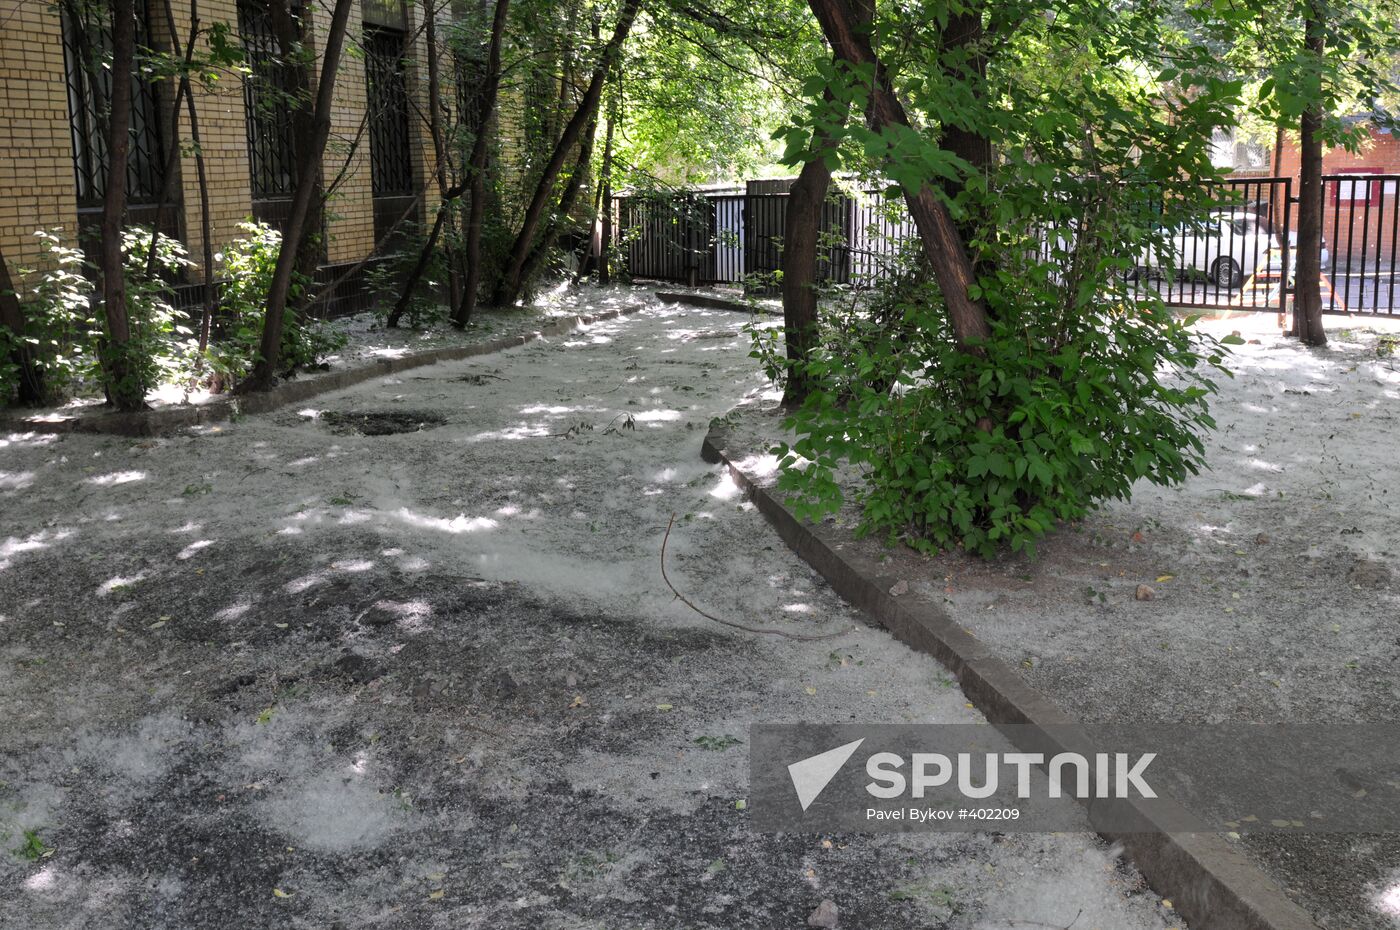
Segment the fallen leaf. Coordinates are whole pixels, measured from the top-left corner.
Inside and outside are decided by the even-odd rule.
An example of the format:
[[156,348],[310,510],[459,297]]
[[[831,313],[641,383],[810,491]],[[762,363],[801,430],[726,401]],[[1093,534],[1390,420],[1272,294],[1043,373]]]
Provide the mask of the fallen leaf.
[[287,898],[291,897],[293,893],[286,892],[279,888],[273,888],[273,896],[277,898]]
[[1156,577],[1155,582],[1160,583],[1167,582],[1173,580],[1175,576],[1170,574],[1164,574]]
[[806,693],[810,696],[815,696],[817,693],[817,688],[809,686],[804,689]]
[[663,712],[668,712],[673,709],[673,705],[668,703],[664,703],[662,704],[657,704],[656,707],[657,710]]
[[445,894],[444,890],[439,889],[431,892],[427,897],[431,900],[438,900],[443,898]]

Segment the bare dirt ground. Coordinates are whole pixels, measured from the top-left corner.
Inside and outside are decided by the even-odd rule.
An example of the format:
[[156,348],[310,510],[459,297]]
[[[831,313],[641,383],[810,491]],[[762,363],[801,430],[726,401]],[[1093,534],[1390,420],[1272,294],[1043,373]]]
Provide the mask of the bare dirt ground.
[[[842,928],[1180,928],[1170,908],[1092,835],[759,835],[747,824],[747,727],[782,721],[977,722],[944,669],[865,626],[792,555],[726,479],[697,455],[709,420],[761,385],[735,313],[655,308],[551,342],[373,381],[295,409],[160,440],[18,434],[0,437],[0,926],[35,928],[417,927],[470,928],[800,928],[824,898],[840,907]],[[712,613],[766,630],[847,634],[821,643],[745,633],[705,621],[674,601],[659,577],[658,550],[671,513],[670,577]]]
[[[1400,490],[1394,479],[1400,456],[1400,360],[1393,355],[1400,325],[1386,320],[1328,318],[1332,345],[1311,351],[1279,336],[1273,313],[1199,324],[1219,336],[1238,330],[1249,342],[1237,349],[1212,410],[1219,427],[1208,439],[1209,470],[1174,489],[1139,484],[1128,502],[1112,502],[1077,526],[1061,528],[1041,544],[1038,559],[1010,556],[986,562],[956,554],[927,557],[867,539],[863,543],[910,583],[911,595],[934,601],[1021,672],[1030,684],[1082,719],[1206,724],[1229,722],[1394,722],[1400,719],[1400,606],[1395,561],[1400,549]],[[1400,927],[1400,838],[1392,835],[1246,835],[1239,839],[1245,850],[1324,926],[1351,929]],[[760,449],[779,433],[774,395],[759,393],[730,429],[734,448]],[[838,521],[851,527],[859,515],[849,506]],[[1139,584],[1151,588],[1151,600],[1136,599]]]

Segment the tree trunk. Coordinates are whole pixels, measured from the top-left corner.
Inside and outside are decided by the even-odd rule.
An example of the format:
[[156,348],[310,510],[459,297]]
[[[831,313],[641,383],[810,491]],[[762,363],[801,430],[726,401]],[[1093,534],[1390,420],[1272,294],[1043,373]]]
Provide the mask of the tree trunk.
[[523,282],[523,269],[535,241],[537,231],[546,206],[553,193],[554,185],[571,150],[595,116],[606,78],[617,59],[622,45],[640,9],[641,0],[624,0],[615,29],[594,69],[590,82],[576,111],[564,129],[540,178],[525,214],[521,229],[510,251],[507,265],[495,287],[494,303],[509,304],[516,300]]
[[106,323],[106,330],[101,361],[109,400],[122,411],[143,409],[146,385],[142,383],[136,363],[131,355],[130,330],[126,301],[121,235],[126,203],[126,184],[129,153],[135,42],[134,0],[111,0],[111,10],[113,18],[112,39],[113,48],[111,94],[107,131],[108,167],[101,223],[100,266],[102,281],[101,293]]
[[182,53],[179,47],[175,21],[169,0],[165,0],[164,9],[173,53],[183,57],[183,63],[171,112],[170,125],[170,134],[152,226],[152,234],[149,246],[145,273],[149,279],[156,274],[157,248],[161,234],[160,229],[176,175],[180,151],[179,140],[179,125],[180,113],[185,97],[190,93],[189,76],[192,66],[198,32],[198,17],[192,12],[189,38]]
[[330,129],[330,116],[339,61],[344,42],[352,0],[337,0],[325,39],[325,48],[320,67],[320,76],[314,105],[311,132],[307,133],[307,145],[298,147],[297,182],[289,215],[283,231],[282,242],[270,287],[260,349],[260,357],[249,376],[238,388],[239,392],[265,390],[273,386],[279,361],[286,309],[294,271],[306,240],[306,226],[314,200],[319,201],[319,165]]
[[[982,6],[981,2],[970,2],[970,8],[951,13],[942,32],[942,45],[951,60],[944,70],[953,80],[968,84],[980,106],[984,95],[987,61],[982,45],[984,37]],[[955,123],[944,123],[939,147],[969,163],[975,173],[984,173],[992,164],[992,147],[990,139],[976,129],[970,129]],[[961,179],[949,179],[942,182],[945,193],[950,200],[960,194],[965,184]],[[965,241],[974,236],[978,222],[978,217],[967,217],[958,224]]]
[[601,287],[611,283],[611,255],[613,232],[613,191],[612,180],[613,158],[613,139],[620,108],[621,87],[615,87],[614,94],[610,102],[607,131],[601,172],[601,216],[598,255],[598,282]]
[[[296,102],[292,114],[292,145],[295,164],[301,165],[304,152],[316,149],[316,115],[313,79],[314,62],[302,59],[303,27],[295,12],[299,4],[292,0],[266,0],[270,23],[283,60],[296,63],[287,73],[289,84],[287,91]],[[292,272],[292,281],[308,281],[313,279],[323,254],[321,236],[324,226],[324,208],[326,193],[323,176],[322,157],[317,154],[312,175],[304,179],[298,174],[295,184],[312,183],[312,199],[298,236],[289,239],[286,228],[282,229],[284,249],[289,241],[294,243],[295,262]],[[311,299],[309,289],[294,290],[289,286],[284,313],[295,317],[304,312]],[[309,15],[309,8],[302,6],[301,18]],[[285,315],[281,325],[285,329]]]
[[[1298,250],[1296,258],[1294,316],[1294,332],[1306,345],[1323,346],[1327,340],[1322,321],[1321,271],[1322,201],[1322,145],[1320,134],[1323,115],[1320,101],[1306,108],[1300,122],[1300,173],[1298,227]],[[1309,53],[1321,58],[1325,50],[1325,24],[1316,5],[1310,2],[1306,7],[1305,40]]]
[[464,328],[469,322],[477,301],[481,275],[481,235],[486,193],[485,177],[489,150],[489,129],[494,113],[501,68],[501,48],[508,15],[509,0],[496,0],[484,85],[480,100],[473,146],[466,172],[470,197],[466,227],[465,258],[466,268],[462,302],[458,311],[450,320],[455,327]]
[[810,393],[811,380],[806,370],[806,361],[818,338],[818,303],[816,279],[821,219],[831,176],[830,160],[836,155],[835,138],[844,126],[848,115],[848,105],[833,106],[836,97],[828,87],[823,96],[823,118],[831,118],[831,125],[817,128],[812,157],[807,161],[790,189],[787,200],[782,257],[782,294],[786,353],[789,361],[782,404],[787,409],[799,407]]
[[[905,186],[903,192],[910,213],[918,230],[923,248],[942,294],[956,341],[963,350],[980,353],[976,345],[990,336],[991,330],[984,306],[968,294],[976,280],[965,242],[946,207],[926,182],[917,188]],[[872,129],[879,131],[891,128],[911,130],[907,114],[892,89],[882,64],[874,53],[867,30],[861,30],[856,14],[846,0],[808,0],[834,53],[855,68],[873,71],[874,79],[867,105],[867,117]]]
[[[429,113],[428,123],[435,156],[435,175],[439,192],[439,205],[430,234],[426,240],[413,267],[402,286],[399,298],[386,319],[386,327],[395,328],[409,305],[435,248],[444,226],[450,224],[452,203],[461,193],[459,189],[454,195],[449,188],[447,171],[446,148],[441,120],[441,93],[439,52],[436,40],[436,24],[433,0],[425,0],[425,34],[428,51],[427,63],[428,79]],[[460,312],[461,282],[455,263],[450,255],[447,261],[449,282],[449,319],[454,317]]]
[[[198,349],[201,360],[208,345],[218,298],[215,283],[211,216],[206,165],[202,150],[197,108],[190,86],[189,75],[199,32],[198,0],[191,0],[189,37],[184,52],[184,66],[176,96],[175,111],[172,117],[172,139],[162,187],[161,206],[167,198],[166,190],[174,173],[174,158],[179,153],[178,136],[173,130],[178,124],[180,103],[184,101],[190,127],[190,139],[194,152],[201,212],[202,257],[205,293],[199,328]],[[159,236],[160,210],[158,206],[147,269],[148,277],[154,273],[155,254]],[[172,40],[176,34],[176,23],[171,0],[164,0],[164,13]]]
[[22,309],[4,256],[0,253],[0,327],[10,330],[14,337],[14,345],[11,355],[11,360],[18,370],[17,400],[24,405],[41,405],[46,399],[42,370],[38,365],[29,345],[25,340],[25,325]]
[[596,138],[597,121],[596,114],[585,132],[574,168],[561,194],[555,215],[548,223],[539,239],[527,257],[520,274],[521,283],[531,280],[555,243],[563,225],[571,214],[591,165],[591,160]]

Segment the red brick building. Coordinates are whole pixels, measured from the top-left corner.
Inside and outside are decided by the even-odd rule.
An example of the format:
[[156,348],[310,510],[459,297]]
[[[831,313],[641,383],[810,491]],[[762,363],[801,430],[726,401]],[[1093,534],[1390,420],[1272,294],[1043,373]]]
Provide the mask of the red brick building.
[[[1326,150],[1323,157],[1323,175],[1353,175],[1353,179],[1329,180],[1324,184],[1323,235],[1341,262],[1349,254],[1355,263],[1365,258],[1369,265],[1379,260],[1383,267],[1397,259],[1397,228],[1400,222],[1400,135],[1367,119],[1364,124],[1369,136],[1357,153],[1351,153],[1340,147]],[[1300,162],[1297,138],[1285,138],[1273,175],[1294,179],[1294,193],[1296,197]],[[1375,175],[1374,181],[1360,178]]]

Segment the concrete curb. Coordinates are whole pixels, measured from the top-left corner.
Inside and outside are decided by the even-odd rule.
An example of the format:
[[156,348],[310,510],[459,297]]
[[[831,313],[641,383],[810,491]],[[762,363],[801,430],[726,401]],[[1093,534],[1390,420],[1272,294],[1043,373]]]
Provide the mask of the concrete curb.
[[135,437],[159,435],[198,425],[225,421],[235,414],[264,413],[323,394],[350,387],[374,378],[428,365],[485,355],[524,345],[543,338],[567,334],[578,327],[622,316],[643,309],[644,303],[634,306],[592,314],[563,317],[531,333],[518,336],[500,337],[471,345],[441,348],[392,359],[386,359],[309,379],[283,382],[266,393],[223,397],[198,406],[178,406],[128,413],[107,413],[90,416],[11,416],[0,419],[0,431],[10,430],[44,433],[101,433]]
[[763,307],[725,298],[679,292],[668,292],[658,291],[655,296],[661,301],[673,303],[679,302],[707,308],[738,311],[752,314],[771,315],[776,315],[774,311]]
[[[829,526],[804,524],[761,484],[738,468],[724,432],[712,428],[702,444],[702,458],[713,464],[724,464],[734,479],[794,551],[826,579],[840,596],[879,622],[902,642],[939,660],[956,675],[966,696],[993,724],[1076,725],[1074,718],[1052,701],[1028,686],[1016,671],[938,607],[911,594],[897,598],[887,593],[898,579],[882,575],[880,566],[840,539]],[[1154,888],[1170,899],[1193,930],[1319,930],[1319,926],[1261,871],[1217,834],[1169,834],[1157,829],[1151,818],[1144,815],[1144,832],[1100,834],[1121,845]],[[1042,748],[1025,746],[1022,751],[1037,751]]]

